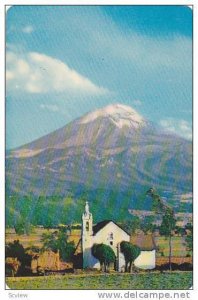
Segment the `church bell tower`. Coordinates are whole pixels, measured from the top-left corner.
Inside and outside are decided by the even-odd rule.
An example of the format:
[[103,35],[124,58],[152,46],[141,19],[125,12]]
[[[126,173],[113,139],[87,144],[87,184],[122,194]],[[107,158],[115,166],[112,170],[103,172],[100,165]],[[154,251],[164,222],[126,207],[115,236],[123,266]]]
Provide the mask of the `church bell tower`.
[[86,201],[84,214],[83,212],[82,217],[82,242],[83,260],[83,268],[87,268],[91,266],[91,262],[92,258],[91,249],[93,245],[93,219],[92,215],[89,211],[89,205],[87,201]]

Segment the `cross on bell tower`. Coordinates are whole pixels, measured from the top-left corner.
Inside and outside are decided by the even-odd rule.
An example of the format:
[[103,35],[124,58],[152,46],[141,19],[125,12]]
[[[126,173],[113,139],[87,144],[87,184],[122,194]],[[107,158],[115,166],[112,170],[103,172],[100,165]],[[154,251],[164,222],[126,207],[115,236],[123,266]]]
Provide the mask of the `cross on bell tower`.
[[88,201],[86,201],[84,213],[82,215],[82,242],[83,260],[83,267],[85,268],[90,266],[91,256],[92,258],[91,249],[93,245],[93,219],[92,215],[89,210],[89,206]]
[[85,210],[82,216],[82,220],[83,224],[82,233],[83,236],[89,236],[93,234],[93,219],[92,215],[89,211],[89,206],[88,201],[86,201],[85,208]]

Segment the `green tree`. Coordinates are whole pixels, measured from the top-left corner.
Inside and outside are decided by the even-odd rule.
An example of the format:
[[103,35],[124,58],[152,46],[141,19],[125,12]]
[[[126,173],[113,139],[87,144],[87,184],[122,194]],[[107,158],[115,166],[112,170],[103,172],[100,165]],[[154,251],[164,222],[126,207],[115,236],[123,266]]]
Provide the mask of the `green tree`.
[[188,251],[192,251],[193,249],[193,227],[192,223],[187,223],[185,227],[187,231],[188,229],[190,232],[186,237],[186,242]]
[[25,232],[25,222],[24,222],[20,220],[18,220],[14,226],[14,227],[16,234],[21,235],[23,235]]
[[148,216],[144,218],[141,223],[140,228],[146,235],[149,232],[153,232],[155,227],[153,224],[153,217]]
[[71,261],[72,258],[75,250],[75,245],[73,241],[72,242],[68,242],[68,236],[65,231],[65,229],[60,229],[60,230],[52,232],[53,233],[49,232],[43,234],[41,239],[43,244],[42,250],[50,250],[54,252],[59,252],[60,256],[60,258],[64,261]]
[[171,264],[172,250],[172,234],[176,224],[176,220],[173,213],[170,213],[170,211],[166,211],[164,215],[163,216],[161,225],[159,229],[160,229],[160,234],[161,234],[169,238],[169,265],[170,271],[172,268]]
[[178,235],[182,236],[181,237],[185,235],[186,235],[186,231],[185,228],[178,226],[175,227],[175,228]]
[[185,227],[185,229],[190,231],[192,234],[193,230],[193,226],[192,223],[187,223]]
[[99,260],[101,266],[101,270],[104,265],[104,271],[107,272],[109,267],[110,263],[115,262],[116,257],[114,252],[111,247],[102,243],[103,244],[94,244],[92,248],[92,252],[93,256]]
[[132,268],[134,263],[134,260],[139,256],[141,251],[139,247],[135,245],[133,245],[129,242],[123,241],[120,244],[120,249],[123,254],[124,254],[125,262],[125,272],[132,272]]
[[125,223],[123,223],[123,229],[127,231],[128,233],[133,234],[134,234],[137,229],[140,229],[141,223],[140,218],[137,216],[132,216],[130,220],[129,220]]
[[32,232],[33,228],[33,224],[32,226],[28,221],[23,220],[22,217],[18,219],[15,224],[14,227],[16,234],[21,235],[25,234],[28,235]]
[[161,214],[165,213],[167,210],[172,211],[172,208],[163,202],[160,197],[157,193],[155,189],[154,188],[150,188],[146,193],[146,195],[149,195],[152,199],[152,208],[156,213]]
[[172,233],[176,226],[176,220],[175,218],[173,209],[162,201],[160,197],[153,188],[151,188],[145,193],[148,195],[152,197],[153,203],[153,208],[158,214],[162,214],[162,222],[160,228],[160,234],[161,234],[169,238],[169,266],[170,272],[172,269],[171,263],[172,251]]
[[22,218],[22,220],[27,220],[29,221],[31,219],[33,203],[34,203],[32,197],[30,196],[25,196],[21,197],[19,201],[20,203],[20,209],[19,207],[20,214]]
[[190,234],[186,236],[185,240],[187,248],[188,251],[192,251],[193,249],[193,237],[191,232]]
[[185,240],[187,248],[187,250],[191,252],[193,249],[193,225],[191,223],[187,223],[185,228],[188,230],[189,230],[189,232],[186,237]]

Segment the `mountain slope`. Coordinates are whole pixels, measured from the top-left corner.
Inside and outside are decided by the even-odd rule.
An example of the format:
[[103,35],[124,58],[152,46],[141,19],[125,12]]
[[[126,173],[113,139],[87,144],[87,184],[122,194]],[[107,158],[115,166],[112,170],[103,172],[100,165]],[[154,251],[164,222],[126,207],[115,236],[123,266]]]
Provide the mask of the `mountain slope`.
[[141,193],[151,186],[155,186],[161,190],[170,189],[175,192],[192,191],[192,147],[191,143],[178,136],[165,132],[155,126],[141,116],[133,109],[117,103],[87,114],[58,130],[31,143],[7,153],[6,164],[6,183],[9,194],[15,193],[41,195],[66,195],[68,191],[77,192],[100,189],[107,190],[115,190],[119,192]]

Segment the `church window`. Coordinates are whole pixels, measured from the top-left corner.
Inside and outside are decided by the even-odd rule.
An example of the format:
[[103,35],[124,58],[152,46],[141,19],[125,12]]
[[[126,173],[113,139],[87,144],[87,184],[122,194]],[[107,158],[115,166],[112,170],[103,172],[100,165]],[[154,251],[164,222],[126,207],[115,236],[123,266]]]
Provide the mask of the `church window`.
[[87,220],[86,225],[86,231],[89,231],[89,222]]
[[113,241],[110,241],[110,245],[112,246],[113,245]]
[[110,233],[110,239],[113,240],[113,233]]

